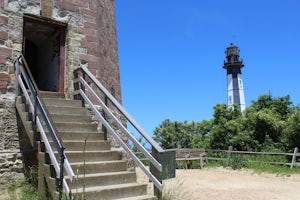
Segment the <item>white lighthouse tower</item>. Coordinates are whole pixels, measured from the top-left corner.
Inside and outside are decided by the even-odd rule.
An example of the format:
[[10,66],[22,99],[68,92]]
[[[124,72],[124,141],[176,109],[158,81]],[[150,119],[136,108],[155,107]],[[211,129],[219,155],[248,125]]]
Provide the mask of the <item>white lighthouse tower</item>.
[[228,108],[232,108],[236,107],[238,109],[242,112],[246,109],[244,91],[243,83],[241,73],[241,68],[245,66],[241,60],[239,60],[239,48],[231,43],[229,47],[228,46],[225,52],[227,61],[224,61],[224,63],[223,68],[227,70],[227,94]]

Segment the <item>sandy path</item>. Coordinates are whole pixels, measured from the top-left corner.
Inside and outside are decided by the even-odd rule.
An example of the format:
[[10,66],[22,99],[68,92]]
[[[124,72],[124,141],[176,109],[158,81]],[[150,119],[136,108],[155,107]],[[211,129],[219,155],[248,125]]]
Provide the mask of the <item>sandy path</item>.
[[[190,200],[293,200],[300,199],[300,175],[294,175],[290,177],[284,176],[277,176],[274,174],[258,174],[248,170],[235,171],[222,168],[217,168],[213,169],[205,169],[201,170],[197,169],[193,170],[176,170],[176,179],[172,179],[164,182],[164,193],[173,198],[171,199]],[[140,180],[146,177],[139,176]]]

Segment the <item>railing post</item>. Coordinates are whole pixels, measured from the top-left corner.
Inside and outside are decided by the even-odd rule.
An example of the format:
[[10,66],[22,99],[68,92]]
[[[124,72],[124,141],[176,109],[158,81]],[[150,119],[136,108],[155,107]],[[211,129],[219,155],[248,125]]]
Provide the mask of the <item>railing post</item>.
[[[79,90],[79,88],[80,82],[76,82],[75,84],[74,82],[73,88],[74,86],[74,91]],[[78,69],[74,71],[74,79],[77,79],[79,76],[79,71],[78,73],[79,70]],[[80,94],[76,94],[75,96],[74,94],[74,99],[77,100],[81,99],[80,98]]]
[[19,96],[20,95],[20,91],[19,87],[18,78],[20,73],[20,69],[19,65],[20,65],[19,61],[20,63],[19,59],[21,58],[18,58],[15,63],[15,73],[16,79],[15,86],[16,92],[15,90],[16,96]]
[[234,147],[230,146],[229,145],[228,152],[228,162],[231,158],[231,156],[232,148]]
[[[161,175],[159,171],[160,170],[157,170],[154,166],[153,169],[152,174],[153,172],[153,174],[157,179],[158,180],[162,183],[161,179]],[[154,194],[159,200],[162,196],[162,193],[154,184]],[[156,149],[152,147],[152,156],[157,160],[159,160],[159,153]]]
[[[63,177],[64,163],[65,158],[64,155],[64,150],[62,147],[61,151],[61,155],[60,158],[61,156],[60,167],[59,182],[59,198],[60,200],[62,199],[63,185],[63,181],[64,175]],[[66,194],[67,196],[70,194]]]
[[37,141],[36,143],[37,137],[37,102],[38,104],[37,100],[38,102],[37,97],[37,93],[35,92],[33,92],[34,102],[34,106],[33,121],[32,125],[33,127],[33,136],[34,148],[36,151],[37,147]]
[[[80,77],[81,75],[84,80],[85,78],[85,74],[81,68],[74,71],[74,77],[75,79]],[[81,83],[80,81],[76,83],[74,83],[74,89],[75,91],[81,89],[85,92],[85,88],[84,87]],[[80,100],[82,101],[82,105],[84,108],[84,101],[80,94],[76,94],[75,96],[74,94],[74,99],[76,100]]]
[[[102,123],[102,129],[104,136],[104,140],[107,140],[107,129]],[[107,120],[107,117],[104,109],[102,109],[102,115],[105,120]],[[104,99],[104,103],[107,107],[108,103],[108,99],[106,95],[105,95]]]
[[293,155],[291,165],[290,163],[290,168],[293,168],[294,164],[295,166],[296,161],[296,157],[298,152],[298,148],[296,147],[295,147]]

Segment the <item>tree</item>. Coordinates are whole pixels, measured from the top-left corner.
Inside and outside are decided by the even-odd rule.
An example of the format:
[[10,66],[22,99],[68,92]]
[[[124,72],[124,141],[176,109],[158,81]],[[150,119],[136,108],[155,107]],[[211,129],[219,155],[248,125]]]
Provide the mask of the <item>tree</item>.
[[252,101],[252,105],[246,109],[245,116],[247,119],[247,126],[245,127],[248,131],[252,132],[252,139],[257,141],[257,145],[255,149],[260,151],[266,149],[279,149],[283,150],[284,143],[283,138],[283,130],[285,126],[286,121],[293,112],[295,108],[293,106],[289,96],[286,96],[274,98],[270,95],[263,95],[259,96],[257,101]]
[[176,148],[179,146],[183,148],[191,148],[191,140],[192,136],[191,135],[191,131],[188,126],[187,122],[182,123],[177,121],[173,122],[172,123],[169,119],[165,119],[159,126],[159,127],[155,128],[154,133],[154,140],[161,144],[162,147],[166,149]]
[[248,126],[248,130],[251,129],[253,130],[253,136],[252,134],[253,139],[258,141],[259,144],[263,145],[267,136],[271,138],[273,142],[279,142],[281,136],[283,125],[279,115],[272,110],[268,109],[264,109],[256,112],[246,114]]
[[210,134],[212,125],[211,121],[206,120],[197,123],[193,121],[193,122],[189,123],[186,121],[182,123],[177,121],[172,122],[168,119],[165,119],[154,131],[154,140],[160,143],[162,147],[167,149],[174,148],[185,148],[208,147],[208,135]]
[[194,148],[208,148],[209,146],[209,136],[211,132],[212,126],[212,120],[203,120],[203,121],[195,123],[196,122],[192,122],[191,126],[193,126],[194,132],[193,131],[191,142],[193,143],[190,145]]
[[298,109],[296,109],[293,113],[288,119],[285,127],[283,133],[284,131],[284,136],[283,141],[285,142],[286,146],[285,145],[286,150],[290,150],[296,147],[300,148],[300,110]]
[[212,127],[210,139],[210,147],[216,149],[226,149],[231,145],[230,141],[233,137],[237,135],[239,131],[243,130],[243,124],[239,123],[238,119],[239,120],[241,120],[242,115],[240,111],[237,109],[228,109],[226,105],[224,104],[217,104],[214,108],[214,115],[213,113],[214,118],[212,122]]
[[280,115],[283,120],[287,119],[294,109],[292,102],[289,95],[281,97],[273,98],[270,94],[266,95],[267,94],[259,96],[257,101],[252,101],[252,103],[251,107],[255,109],[256,111],[260,111],[265,109],[269,109]]
[[294,107],[288,95],[286,96],[274,98],[270,94],[266,95],[262,95],[247,108],[243,114],[237,109],[228,108],[226,104],[217,104],[214,108],[213,119],[189,123],[166,120],[154,131],[155,139],[165,148],[176,148],[179,146],[183,148],[196,148],[200,147],[218,149],[227,149],[229,145],[238,150],[252,150],[256,151],[271,150],[285,150],[300,146],[300,108]]

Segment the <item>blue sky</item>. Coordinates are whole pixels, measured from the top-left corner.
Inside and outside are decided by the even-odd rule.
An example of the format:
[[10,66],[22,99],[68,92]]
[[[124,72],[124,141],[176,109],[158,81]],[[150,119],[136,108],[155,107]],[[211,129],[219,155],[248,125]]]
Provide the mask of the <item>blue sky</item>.
[[275,97],[289,95],[296,106],[300,103],[300,0],[253,0],[249,1],[225,0],[115,0],[118,45],[123,105],[127,110],[149,134],[165,119],[169,119],[173,121],[200,121],[212,118],[213,108],[217,103],[227,103],[227,92],[226,71],[222,68],[225,57],[224,50],[232,42],[240,48],[240,57],[244,62],[245,66],[242,70],[242,75],[245,91],[246,105],[250,105],[252,100],[256,100],[259,95],[270,93]]

